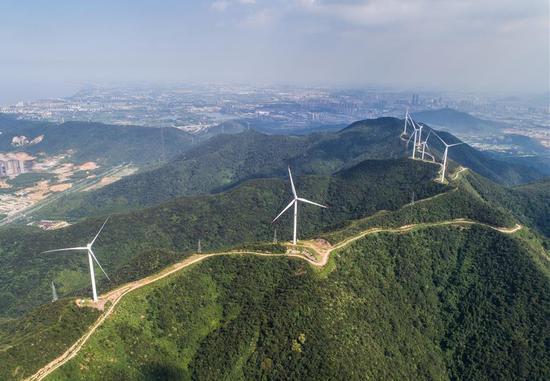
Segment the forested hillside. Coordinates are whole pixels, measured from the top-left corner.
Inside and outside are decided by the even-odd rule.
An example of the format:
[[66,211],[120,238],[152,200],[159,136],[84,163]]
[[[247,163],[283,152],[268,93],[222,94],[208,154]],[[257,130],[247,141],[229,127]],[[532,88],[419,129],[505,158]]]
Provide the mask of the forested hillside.
[[[355,123],[336,133],[318,133],[305,136],[291,136],[269,135],[248,131],[233,135],[219,135],[188,151],[178,158],[154,170],[130,176],[106,187],[93,192],[72,194],[41,210],[39,216],[43,218],[57,218],[73,220],[94,215],[125,211],[155,205],[176,197],[219,192],[230,188],[248,179],[254,178],[286,176],[286,166],[291,165],[296,174],[314,174],[327,175],[352,166],[365,159],[385,159],[405,157],[407,153],[405,144],[399,137],[403,128],[403,121],[393,118],[380,118]],[[532,180],[542,176],[537,171],[517,164],[501,162],[466,145],[453,147],[449,155],[451,159],[476,171],[484,176],[499,182],[514,184]],[[432,137],[429,144],[440,157],[444,146],[436,139]],[[443,132],[442,136],[449,142],[457,142],[457,138]]]
[[317,271],[298,260],[269,258],[225,257],[213,258],[149,287],[139,290],[123,300],[114,316],[95,334],[78,355],[48,379],[60,380],[130,379],[134,380],[171,379],[219,380],[256,379],[330,379],[363,380],[409,379],[462,380],[514,379],[545,380],[550,371],[549,333],[550,287],[548,279],[531,259],[533,255],[516,239],[486,228],[473,226],[469,228],[443,227],[417,230],[404,234],[379,234],[366,237],[339,251],[328,269]]
[[[17,151],[23,151],[33,154],[44,153],[48,155],[55,155],[72,152],[71,159],[75,162],[95,161],[104,165],[108,165],[132,162],[137,164],[154,163],[172,158],[182,153],[192,145],[193,141],[192,136],[175,128],[152,128],[132,126],[120,126],[89,122],[68,122],[61,124],[45,122],[31,122],[0,115],[0,152]],[[12,146],[12,137],[17,136],[24,136],[31,140],[41,135],[45,137],[37,144],[18,147]]]
[[[421,231],[446,231],[464,235],[466,231],[477,231],[479,235],[458,239],[463,244],[470,242],[468,248],[453,246],[454,237],[441,233],[432,233],[424,238],[424,243],[405,242],[396,238],[404,236],[397,234],[378,234],[383,243],[361,249],[366,257],[359,257],[355,263],[343,266],[341,261],[349,257],[348,249],[341,250],[337,260],[330,262],[327,269],[321,271],[319,280],[332,277],[334,273],[353,274],[358,270],[349,271],[358,266],[367,272],[359,277],[369,279],[372,273],[373,256],[378,257],[380,248],[388,248],[381,251],[395,258],[382,266],[397,266],[397,257],[409,246],[416,256],[420,252],[422,258],[437,259],[445,264],[445,271],[451,271],[454,265],[446,263],[455,255],[466,271],[480,270],[479,265],[471,265],[471,260],[464,256],[464,251],[475,253],[478,246],[484,254],[507,252],[506,245],[513,241],[514,250],[521,248],[521,254],[513,254],[513,260],[506,260],[504,266],[516,267],[517,256],[528,262],[520,265],[522,273],[528,266],[527,277],[550,274],[546,254],[524,241],[520,243],[487,228],[467,228],[464,224],[460,228],[452,227],[428,228],[427,222],[443,222],[463,218],[494,226],[514,226],[514,218],[505,208],[494,208],[493,201],[484,200],[470,183],[469,178],[452,182],[451,186],[459,186],[451,190],[431,181],[437,167],[408,160],[391,161],[367,161],[340,173],[333,178],[314,176],[297,179],[297,188],[302,196],[329,203],[331,208],[325,212],[315,208],[300,208],[300,234],[302,238],[320,236],[335,244],[368,229],[376,227],[397,227],[419,223],[417,231],[405,234],[414,237]],[[131,312],[118,311],[115,316],[129,323],[116,324],[115,333],[111,335],[116,343],[101,341],[108,348],[118,347],[121,358],[102,370],[98,370],[94,364],[97,359],[87,358],[86,365],[91,360],[90,377],[129,377],[137,379],[187,377],[199,378],[218,377],[208,372],[221,365],[208,355],[210,345],[221,345],[218,341],[233,343],[231,354],[225,361],[224,369],[233,369],[239,374],[243,374],[247,377],[256,377],[257,373],[246,373],[253,371],[252,357],[247,357],[246,352],[261,358],[254,357],[263,371],[275,372],[273,377],[287,377],[295,374],[302,378],[310,378],[314,368],[302,366],[303,358],[290,360],[286,352],[296,355],[305,350],[300,333],[295,337],[287,332],[280,338],[274,338],[275,332],[267,333],[264,328],[260,328],[261,335],[253,334],[258,340],[265,334],[269,335],[257,343],[270,343],[264,351],[254,354],[257,346],[253,345],[248,351],[239,340],[242,336],[254,331],[256,322],[266,320],[252,316],[246,328],[240,325],[241,319],[232,320],[244,304],[258,313],[265,314],[261,309],[272,310],[272,305],[265,302],[271,298],[298,298],[288,304],[294,306],[306,295],[296,294],[295,284],[284,285],[287,280],[278,279],[273,286],[272,280],[263,278],[266,270],[272,276],[288,272],[297,274],[298,278],[311,275],[314,283],[319,274],[300,262],[272,258],[266,261],[249,258],[214,258],[224,270],[210,270],[206,272],[219,271],[216,275],[226,274],[223,281],[224,295],[240,295],[237,303],[234,299],[228,306],[225,301],[218,301],[220,285],[216,284],[214,292],[211,287],[194,278],[182,286],[170,286],[171,291],[160,289],[155,295],[164,297],[166,307],[172,311],[172,303],[177,303],[179,310],[189,303],[196,303],[195,298],[202,300],[203,308],[192,307],[193,316],[186,312],[175,317],[161,316],[161,325],[166,329],[165,324],[175,324],[179,327],[191,323],[194,331],[199,332],[194,338],[178,338],[183,331],[178,327],[164,340],[155,327],[150,333],[149,318],[144,316],[144,303],[149,303],[151,298],[139,296],[134,297],[123,306],[132,305]],[[114,280],[109,285],[104,279],[100,279],[100,293],[117,284],[140,278],[164,268],[194,251],[197,239],[201,237],[204,251],[213,251],[234,247],[252,246],[246,242],[270,241],[273,227],[268,223],[281,207],[285,205],[290,195],[287,183],[277,180],[266,179],[247,182],[231,191],[218,195],[206,197],[182,198],[155,208],[136,213],[114,216],[98,242],[96,252]],[[447,303],[444,308],[440,315],[434,315],[434,310],[430,309],[421,315],[424,323],[412,329],[408,320],[412,316],[406,315],[399,331],[395,331],[397,323],[392,323],[391,333],[374,327],[377,334],[370,337],[374,342],[359,341],[357,352],[349,353],[361,356],[374,356],[379,361],[378,355],[368,348],[384,348],[385,365],[372,368],[368,371],[378,375],[394,375],[412,371],[404,356],[412,350],[419,362],[418,367],[426,377],[444,379],[453,374],[472,372],[472,379],[484,378],[488,370],[494,375],[514,374],[521,368],[517,362],[503,368],[501,374],[495,369],[510,359],[499,352],[493,354],[493,368],[481,369],[477,360],[469,357],[469,351],[464,350],[464,342],[476,351],[486,351],[485,340],[499,340],[499,346],[502,342],[499,335],[503,335],[501,328],[486,336],[484,331],[477,332],[461,326],[463,316],[457,317],[448,311]],[[71,255],[46,257],[38,255],[28,255],[20,253],[35,253],[63,242],[73,245],[74,240],[85,243],[81,237],[92,237],[102,220],[96,219],[56,232],[23,232],[30,235],[31,242],[21,245],[24,240],[16,235],[11,237],[17,244],[17,250],[4,252],[9,260],[1,264],[8,271],[4,279],[3,300],[11,302],[9,314],[18,314],[29,309],[38,300],[46,301],[49,297],[48,281],[54,278],[62,295],[87,295],[89,280],[86,270],[85,256]],[[79,312],[67,307],[66,301],[61,301],[51,306],[31,311],[24,317],[0,325],[0,337],[5,347],[0,350],[0,359],[8,365],[5,375],[17,370],[19,376],[27,375],[49,360],[57,353],[61,353],[70,341],[67,337],[58,335],[68,324],[75,335],[82,331],[94,315],[85,309]],[[445,334],[451,335],[440,342],[453,342],[444,346],[432,337],[422,337],[422,347],[400,347],[404,352],[396,355],[387,342],[375,342],[387,337],[419,337],[415,330],[424,327],[428,317],[435,327],[452,326],[452,332],[465,332],[452,337],[450,327]],[[315,283],[303,285],[306,293],[311,289],[327,289],[331,298],[322,300],[325,305],[310,305],[310,300],[303,302],[305,310],[314,309],[332,313],[334,303],[327,301],[342,297],[344,301],[348,300],[339,288],[342,282],[336,278],[333,285]],[[356,314],[346,315],[336,311],[336,315],[327,315],[326,320],[341,318],[340,327],[362,326],[379,323],[377,319],[362,320]],[[283,326],[301,324],[318,326],[318,322],[312,319],[311,315],[303,316],[299,313],[289,322],[284,310],[278,310],[273,316]],[[542,360],[528,354],[523,346],[509,356],[524,356],[532,363],[523,370],[535,378],[546,365]],[[391,312],[402,308],[400,303],[410,304],[405,299],[414,295],[405,290],[401,298],[394,294],[387,301],[383,318],[387,320]],[[126,358],[129,343],[139,344],[140,340],[148,340],[154,345],[138,354],[134,350],[132,359]],[[212,318],[200,315],[221,309],[225,311],[216,323],[206,323],[214,330],[221,329],[219,333],[202,329],[200,325]],[[453,285],[469,295],[470,288],[455,285],[470,278],[469,274],[452,272],[449,279],[453,279]],[[288,239],[290,235],[290,222],[288,217],[277,227],[280,239]],[[515,340],[523,340],[533,333],[524,329],[542,329],[536,325],[520,328],[521,333]],[[514,318],[503,323],[502,329],[519,329],[518,320]],[[56,314],[54,306],[66,311],[57,324],[48,317]],[[249,286],[249,282],[259,282],[267,287],[274,287],[272,291],[258,291],[257,287]],[[61,376],[55,375],[54,379],[74,376],[74,366],[70,365]],[[17,292],[29,295],[23,299],[15,301],[9,294],[14,291],[17,286]],[[204,275],[204,268],[212,268],[202,263],[200,270],[192,269],[183,271],[181,277],[196,271]],[[312,340],[311,344],[330,338],[335,339],[335,333],[322,333],[320,340]],[[329,376],[339,368],[332,363],[323,369]],[[463,299],[454,291],[447,294],[453,297],[456,312],[464,306],[456,307],[456,300]],[[413,187],[419,196],[414,204],[408,203]],[[311,348],[308,353],[324,353],[328,356],[334,356],[330,351],[326,353],[319,348]],[[136,330],[134,326],[136,308],[139,312],[140,328]],[[487,236],[496,238],[489,248],[483,245]],[[543,308],[534,314],[547,312],[548,307],[545,301],[537,306]],[[350,289],[362,295],[359,284],[352,284]],[[444,273],[431,265],[429,266],[440,279]],[[429,364],[421,358],[434,359],[435,355],[440,356],[434,364]],[[372,216],[351,221],[345,216],[360,217],[367,214]],[[403,287],[388,280],[385,287]],[[70,320],[78,317],[75,312],[84,314],[76,324]],[[414,257],[414,274],[418,269],[418,258]],[[440,254],[447,249],[453,249],[456,254]],[[212,298],[216,300],[212,306],[203,302]],[[30,344],[34,351],[28,352],[22,348]],[[421,289],[427,291],[433,289],[423,283]],[[252,280],[241,278],[246,272]],[[307,338],[311,336],[311,331],[303,331]],[[280,340],[287,340],[290,346],[286,347]],[[325,326],[320,328],[334,330],[334,326]],[[392,352],[391,358],[385,358],[388,350]],[[130,243],[136,237],[144,237],[136,242]],[[40,268],[49,269],[45,274],[40,272]],[[271,215],[263,209],[273,208]],[[364,302],[363,296],[353,303]],[[486,308],[493,311],[495,307],[490,304]],[[397,242],[402,242],[402,246],[392,247]],[[508,243],[501,247],[501,238]],[[361,242],[374,239],[371,235]],[[153,356],[149,351],[163,354]],[[166,349],[158,352],[159,345]],[[16,273],[14,269],[21,267],[21,271]],[[232,274],[238,266],[240,272]],[[172,353],[176,345],[180,350]],[[279,252],[277,246],[270,249]],[[344,345],[344,341],[336,341],[340,345]],[[399,302],[394,304],[394,295]],[[451,323],[457,318],[460,323]],[[391,319],[402,319],[401,315]],[[147,319],[147,324],[143,325],[143,319]],[[151,339],[150,334],[159,336]],[[0,240],[7,238],[0,234]],[[464,304],[468,311],[474,311]],[[120,228],[130,226],[130,230]],[[182,292],[184,287],[189,294]],[[392,274],[384,271],[382,275]],[[15,279],[15,285],[9,282]],[[45,331],[39,327],[48,327]],[[403,271],[401,264],[398,271]],[[260,296],[253,296],[256,291]],[[427,331],[421,329],[422,335]],[[521,239],[532,239],[526,236]],[[14,330],[8,327],[19,327]],[[167,283],[163,280],[159,285]],[[381,307],[378,300],[377,308]],[[503,277],[511,276],[507,273]],[[448,285],[441,288],[448,289]],[[150,363],[143,359],[150,359]]]
[[[203,250],[211,251],[251,242],[271,240],[275,226],[280,239],[289,239],[291,232],[291,216],[284,216],[274,227],[270,222],[291,199],[290,185],[286,180],[272,179],[260,179],[249,181],[230,191],[215,195],[179,198],[155,207],[126,214],[113,215],[97,243],[95,251],[99,259],[114,279],[110,285],[104,278],[99,281],[101,292],[114,285],[143,275],[143,259],[137,263],[135,258],[162,258],[157,261],[159,267],[149,269],[154,271],[196,249],[197,241],[201,238]],[[407,160],[374,161],[363,162],[334,176],[309,176],[296,178],[296,185],[302,197],[325,203],[330,207],[326,210],[305,205],[300,207],[300,237],[308,237],[348,220],[364,217],[382,209],[395,210],[408,203],[413,191],[418,199],[432,196],[449,188],[433,181],[438,169],[436,165]],[[44,250],[86,244],[95,234],[104,219],[95,218],[55,231],[39,231],[30,227],[0,230],[0,266],[5,270],[0,273],[0,310],[2,315],[17,315],[50,299],[50,282],[54,279],[61,295],[88,294],[89,280],[86,257],[80,253],[60,253],[40,254]]]
[[54,355],[61,353],[73,344],[88,328],[99,315],[100,311],[90,308],[81,308],[76,305],[73,300],[65,299],[56,302],[43,305],[19,319],[7,320],[0,324],[0,372],[0,380],[6,380],[23,379],[41,366],[51,360]]
[[468,172],[465,176],[465,180],[472,189],[484,199],[497,207],[505,208],[514,214],[515,217],[524,223],[533,227],[540,233],[550,239],[550,178],[544,179],[537,182],[511,188],[504,188],[472,172]]
[[[449,158],[455,162],[463,166],[471,169],[483,176],[502,185],[515,185],[531,181],[542,178],[543,174],[536,169],[527,165],[514,162],[503,161],[496,158],[491,154],[479,151],[465,144],[453,147],[449,151]],[[449,144],[459,143],[460,140],[448,132],[441,131],[437,133]],[[439,139],[431,137],[428,144],[438,152],[443,152],[445,147]]]
[[[299,238],[322,238],[335,245],[370,229],[412,227],[412,231],[373,233],[333,253],[327,267],[316,270],[302,261],[290,258],[214,257],[125,297],[112,316],[77,356],[50,379],[319,379],[484,379],[542,379],[550,370],[548,349],[549,275],[548,255],[539,243],[549,236],[549,185],[547,180],[509,188],[488,180],[470,168],[501,182],[515,182],[539,176],[512,164],[495,164],[468,146],[455,147],[446,185],[436,182],[440,165],[403,158],[407,154],[401,138],[402,120],[384,118],[354,124],[336,133],[322,133],[305,136],[271,136],[252,131],[215,137],[190,149],[171,162],[152,171],[141,173],[79,198],[66,198],[49,211],[78,221],[72,226],[51,232],[16,225],[0,230],[0,364],[0,379],[24,378],[68,347],[98,315],[96,310],[76,308],[74,298],[90,295],[87,256],[73,252],[40,254],[45,250],[84,245],[92,239],[108,214],[115,211],[93,249],[113,281],[96,272],[100,295],[127,282],[148,276],[195,253],[200,238],[203,252],[215,252],[244,247],[284,254],[285,246],[270,244],[275,228],[280,242],[291,239],[291,213],[273,225],[271,221],[292,198],[286,168],[292,164],[299,196],[328,205],[328,209],[299,205]],[[490,226],[512,228],[518,221],[526,226],[519,232],[494,230]],[[61,300],[51,305],[50,282],[54,281]],[[457,163],[471,167],[456,175]],[[442,134],[451,143],[455,137]]]

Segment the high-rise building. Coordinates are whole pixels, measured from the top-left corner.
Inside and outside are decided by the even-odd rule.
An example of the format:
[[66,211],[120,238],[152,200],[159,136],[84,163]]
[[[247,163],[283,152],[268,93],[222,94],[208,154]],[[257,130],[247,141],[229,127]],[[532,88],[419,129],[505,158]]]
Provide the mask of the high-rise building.
[[419,105],[420,103],[420,99],[418,94],[413,93],[411,99],[411,105]]

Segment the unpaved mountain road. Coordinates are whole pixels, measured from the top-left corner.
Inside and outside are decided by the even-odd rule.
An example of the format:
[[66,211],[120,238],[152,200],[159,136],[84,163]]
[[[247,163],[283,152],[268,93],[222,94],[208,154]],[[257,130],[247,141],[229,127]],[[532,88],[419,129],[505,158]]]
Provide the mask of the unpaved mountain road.
[[496,227],[465,219],[456,219],[439,222],[411,224],[395,228],[370,228],[333,246],[324,246],[315,241],[304,241],[297,246],[315,250],[320,259],[315,261],[301,254],[296,253],[284,254],[275,254],[247,251],[233,251],[205,254],[195,254],[173,265],[158,273],[124,285],[101,296],[98,302],[92,306],[104,310],[102,314],[87,331],[84,335],[77,340],[69,349],[25,380],[32,381],[42,380],[77,355],[80,350],[88,340],[113,312],[116,306],[125,295],[135,290],[165,278],[187,267],[211,257],[233,255],[249,255],[269,257],[289,257],[303,260],[317,267],[322,267],[326,265],[332,252],[342,248],[370,234],[383,233],[398,233],[407,232],[419,228],[425,228],[450,225],[462,226],[467,225],[479,225],[491,228],[504,234],[512,234],[523,228],[518,223],[513,227]]

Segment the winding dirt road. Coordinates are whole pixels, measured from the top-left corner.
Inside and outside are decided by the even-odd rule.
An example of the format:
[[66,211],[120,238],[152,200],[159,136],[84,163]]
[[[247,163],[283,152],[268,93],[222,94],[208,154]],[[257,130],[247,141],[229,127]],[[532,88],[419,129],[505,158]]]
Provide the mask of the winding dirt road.
[[234,251],[206,254],[194,254],[182,261],[173,265],[158,273],[124,285],[101,296],[97,304],[87,304],[105,311],[102,314],[87,331],[84,335],[62,354],[25,380],[32,381],[42,380],[77,355],[80,350],[94,333],[106,320],[113,312],[116,306],[125,295],[135,290],[165,278],[187,267],[211,257],[229,255],[248,255],[272,257],[290,257],[303,260],[317,267],[322,267],[326,265],[332,252],[342,248],[368,235],[385,232],[394,233],[407,232],[417,228],[425,228],[448,225],[478,225],[485,226],[505,234],[512,234],[523,228],[518,223],[513,227],[496,227],[465,219],[452,220],[430,223],[423,223],[407,225],[396,228],[370,228],[335,245],[321,244],[317,241],[303,241],[297,246],[314,250],[317,254],[320,260],[314,260],[294,250],[289,250],[292,246],[288,243],[289,253],[281,254],[273,254],[248,251]]

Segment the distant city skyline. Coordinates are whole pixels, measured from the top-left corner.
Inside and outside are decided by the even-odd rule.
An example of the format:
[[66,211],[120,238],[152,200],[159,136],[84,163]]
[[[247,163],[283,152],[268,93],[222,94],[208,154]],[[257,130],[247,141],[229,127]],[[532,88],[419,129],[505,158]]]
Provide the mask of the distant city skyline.
[[7,0],[0,4],[0,33],[3,43],[0,65],[0,104],[70,95],[87,83],[135,82],[164,83],[172,82],[290,84],[345,87],[386,86],[403,89],[423,89],[509,93],[541,93],[549,90],[549,35],[548,2],[544,0],[526,0],[521,2],[510,0],[459,1],[413,0],[278,0],[157,1],[147,0],[96,1],[66,0],[51,2]]

